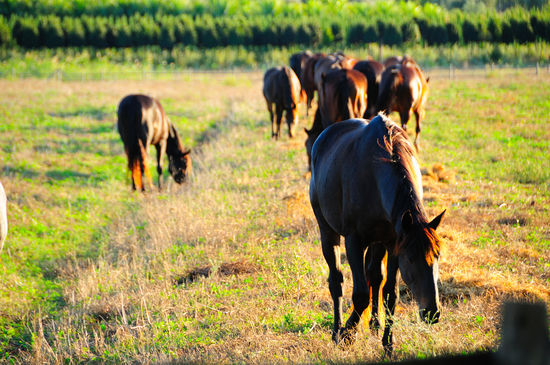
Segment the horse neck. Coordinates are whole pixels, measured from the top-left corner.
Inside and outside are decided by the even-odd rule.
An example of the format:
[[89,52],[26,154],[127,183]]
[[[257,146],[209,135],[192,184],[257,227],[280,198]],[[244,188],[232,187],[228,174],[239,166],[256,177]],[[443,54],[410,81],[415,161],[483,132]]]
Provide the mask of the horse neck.
[[166,152],[168,156],[174,156],[182,153],[183,149],[179,136],[175,128],[171,123],[170,126],[171,131],[168,136],[166,148]]

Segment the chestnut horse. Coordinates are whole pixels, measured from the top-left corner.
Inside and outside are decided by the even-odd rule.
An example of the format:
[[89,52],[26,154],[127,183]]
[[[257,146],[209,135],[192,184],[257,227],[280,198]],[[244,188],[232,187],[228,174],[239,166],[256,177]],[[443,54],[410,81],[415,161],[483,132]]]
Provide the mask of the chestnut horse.
[[[284,65],[282,68],[272,68],[267,70],[264,76],[263,93],[266,101],[268,110],[270,114],[272,126],[272,138],[278,139],[281,135],[281,123],[283,111],[286,111],[286,119],[289,131],[289,137],[294,137],[294,127],[298,121],[298,117],[297,108],[300,101],[301,87],[300,82],[292,69]],[[273,111],[273,104],[275,104],[275,115]]]
[[133,189],[145,190],[143,175],[147,177],[150,187],[152,188],[151,176],[147,164],[147,152],[150,145],[155,145],[157,152],[157,161],[158,183],[159,190],[161,189],[162,171],[162,165],[164,154],[168,156],[170,173],[178,185],[184,182],[191,171],[192,165],[188,149],[184,149],[176,129],[166,116],[164,110],[158,100],[146,95],[127,95],[122,99],[118,107],[118,130],[123,142],[128,161],[128,167],[131,172]]
[[1,252],[7,233],[8,229],[7,212],[7,201],[5,191],[1,183],[0,184],[0,250]]
[[380,81],[384,66],[380,63],[376,61],[370,59],[357,62],[352,68],[364,74],[367,80],[368,87],[367,88],[367,99],[368,103],[366,111],[363,117],[366,119],[370,119],[376,115],[377,100],[378,96]]
[[[334,304],[333,341],[351,342],[362,313],[369,307],[370,297],[369,278],[377,275],[371,271],[380,270],[380,260],[366,267],[365,252],[391,252],[387,267],[387,280],[383,288],[383,296],[386,300],[386,321],[382,342],[387,355],[391,356],[393,339],[392,334],[393,317],[397,295],[397,271],[400,270],[402,277],[411,290],[418,304],[420,316],[425,322],[436,323],[440,315],[437,281],[438,277],[438,260],[441,242],[435,231],[444,213],[429,222],[422,203],[421,175],[414,149],[403,130],[385,116],[379,115],[368,124],[362,119],[354,119],[336,123],[324,130],[313,145],[312,154],[312,173],[310,183],[310,201],[319,226],[323,254],[329,268],[329,288]],[[343,277],[340,267],[340,236],[344,236],[346,253],[353,277],[353,310],[343,328],[341,306]],[[375,255],[371,254],[372,262]]]
[[359,118],[363,116],[367,107],[367,81],[364,75],[358,71],[346,69],[333,69],[326,74],[322,74],[322,78],[319,94],[319,103],[311,130],[306,129],[307,137],[305,144],[308,157],[308,167],[311,168],[311,147],[320,133],[331,124],[344,120],[352,118]]
[[321,75],[321,82],[319,90],[319,107],[322,123],[324,128],[336,122],[352,118],[362,117],[367,107],[367,81],[364,75],[356,70],[340,69],[334,69]]
[[429,92],[428,85],[429,78],[425,78],[419,66],[412,59],[405,57],[401,63],[392,66],[384,70],[381,77],[380,85],[377,103],[377,110],[389,114],[394,111],[399,112],[402,127],[406,130],[406,126],[411,116],[413,112],[416,120],[416,132],[414,140],[414,146],[418,149],[418,140],[421,129],[421,123],[425,115],[425,106]]

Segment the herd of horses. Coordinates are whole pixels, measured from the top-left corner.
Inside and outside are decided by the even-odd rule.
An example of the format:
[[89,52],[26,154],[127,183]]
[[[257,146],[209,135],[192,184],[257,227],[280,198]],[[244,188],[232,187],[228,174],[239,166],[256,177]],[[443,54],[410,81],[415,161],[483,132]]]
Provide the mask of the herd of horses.
[[[421,175],[416,156],[418,138],[428,91],[428,80],[411,57],[393,57],[382,63],[371,60],[358,61],[340,54],[323,55],[303,52],[290,57],[290,67],[272,68],[265,73],[263,91],[271,118],[273,139],[281,138],[281,118],[285,110],[289,136],[294,137],[298,117],[297,105],[305,100],[308,114],[316,90],[319,100],[312,127],[307,129],[306,150],[311,171],[310,200],[320,231],[323,255],[329,267],[328,284],[334,307],[333,340],[338,343],[351,343],[364,310],[371,310],[370,326],[374,331],[380,327],[379,306],[385,307],[385,323],[382,341],[386,355],[391,356],[393,347],[392,324],[398,293],[398,270],[417,301],[420,317],[428,323],[438,322],[440,314],[437,281],[441,241],[436,232],[444,212],[430,221],[423,207]],[[158,189],[162,188],[163,159],[168,156],[170,174],[178,184],[184,183],[192,170],[190,149],[184,148],[177,131],[166,115],[159,101],[147,95],[133,94],[125,97],[119,102],[117,127],[127,156],[134,191],[154,188],[147,164],[147,149],[153,144],[157,151]],[[345,238],[346,255],[353,276],[352,313],[342,326],[342,292],[343,276],[340,266],[340,236]],[[7,232],[6,195],[0,183],[0,250]],[[405,128],[412,112],[416,117],[417,124],[414,144],[409,140]],[[387,117],[394,110],[401,115],[401,128]]]
[[[290,66],[269,69],[265,74],[263,92],[270,112],[274,139],[279,137],[282,112],[286,111],[290,138],[294,135],[296,108],[301,101],[305,101],[307,116],[316,91],[318,99],[312,127],[307,130],[306,149],[311,176],[310,183],[310,201],[319,227],[323,254],[329,268],[328,282],[334,308],[333,340],[337,343],[349,343],[353,341],[357,325],[364,311],[371,309],[370,327],[375,331],[380,327],[379,310],[382,301],[385,312],[385,322],[382,340],[386,355],[391,356],[393,349],[392,324],[398,293],[398,271],[411,290],[418,304],[420,318],[429,323],[437,323],[440,316],[438,288],[438,260],[442,243],[436,232],[445,211],[430,221],[423,207],[421,174],[417,160],[418,142],[428,91],[428,80],[412,57],[390,57],[382,63],[369,59],[360,61],[338,53],[326,55],[302,52],[290,56]],[[342,291],[343,277],[340,267],[340,236],[345,238],[346,256],[350,266],[353,280],[352,311],[346,323],[342,326]],[[416,133],[412,144],[407,134],[406,126],[413,113],[416,119]],[[400,116],[401,128],[386,116],[397,111]],[[277,112],[276,119],[271,111],[273,103]]]

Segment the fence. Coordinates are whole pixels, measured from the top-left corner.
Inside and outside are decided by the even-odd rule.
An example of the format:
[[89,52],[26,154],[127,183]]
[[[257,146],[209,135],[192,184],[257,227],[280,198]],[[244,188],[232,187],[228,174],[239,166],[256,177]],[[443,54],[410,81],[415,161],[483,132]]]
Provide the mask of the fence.
[[[107,81],[130,80],[180,80],[193,75],[205,75],[210,74],[233,75],[256,74],[268,68],[266,67],[262,69],[233,69],[213,70],[189,69],[177,70],[133,71],[111,72],[101,71],[91,72],[87,71],[79,72],[67,72],[60,70],[47,73],[38,71],[34,72],[18,72],[14,69],[10,70],[0,70],[0,78],[9,79],[21,79],[28,78],[51,79],[61,81]],[[427,68],[423,71],[432,79],[449,79],[454,80],[500,76],[525,75],[539,76],[544,75],[550,75],[550,64],[542,65],[537,64],[533,67],[524,67],[498,66],[489,64],[481,67],[457,68],[452,65],[447,68]]]

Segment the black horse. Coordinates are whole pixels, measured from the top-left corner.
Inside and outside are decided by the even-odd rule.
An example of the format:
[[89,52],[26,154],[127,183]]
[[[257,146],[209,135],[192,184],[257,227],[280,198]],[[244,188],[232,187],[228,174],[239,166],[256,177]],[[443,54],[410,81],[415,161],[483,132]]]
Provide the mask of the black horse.
[[[392,320],[395,307],[398,269],[417,301],[421,319],[431,323],[437,322],[440,316],[437,281],[438,277],[438,260],[441,242],[435,231],[444,213],[429,222],[422,203],[421,175],[413,147],[402,129],[383,115],[378,115],[369,123],[361,119],[353,119],[337,123],[324,130],[312,146],[312,172],[310,184],[310,201],[320,229],[323,253],[329,267],[329,287],[334,304],[334,319],[333,340],[350,342],[364,310],[370,305],[370,290],[382,284],[373,282],[380,276],[380,266],[385,253],[389,253],[387,265],[387,280],[383,288],[383,296],[386,300],[386,322],[382,342],[387,354],[391,357],[392,347]],[[342,329],[341,301],[343,276],[340,267],[340,236],[344,236],[347,256],[353,276],[353,312]],[[367,263],[364,255],[368,248],[369,253]]]
[[189,149],[184,149],[175,127],[168,119],[159,101],[149,96],[143,95],[128,95],[122,99],[118,107],[118,120],[117,124],[119,133],[124,144],[126,154],[128,158],[128,166],[132,175],[132,189],[146,190],[143,180],[144,173],[151,188],[152,180],[147,165],[147,153],[149,145],[155,145],[157,152],[157,161],[158,183],[159,190],[161,189],[162,171],[162,163],[165,152],[169,160],[169,171],[176,182],[180,184],[185,181],[192,168]]

